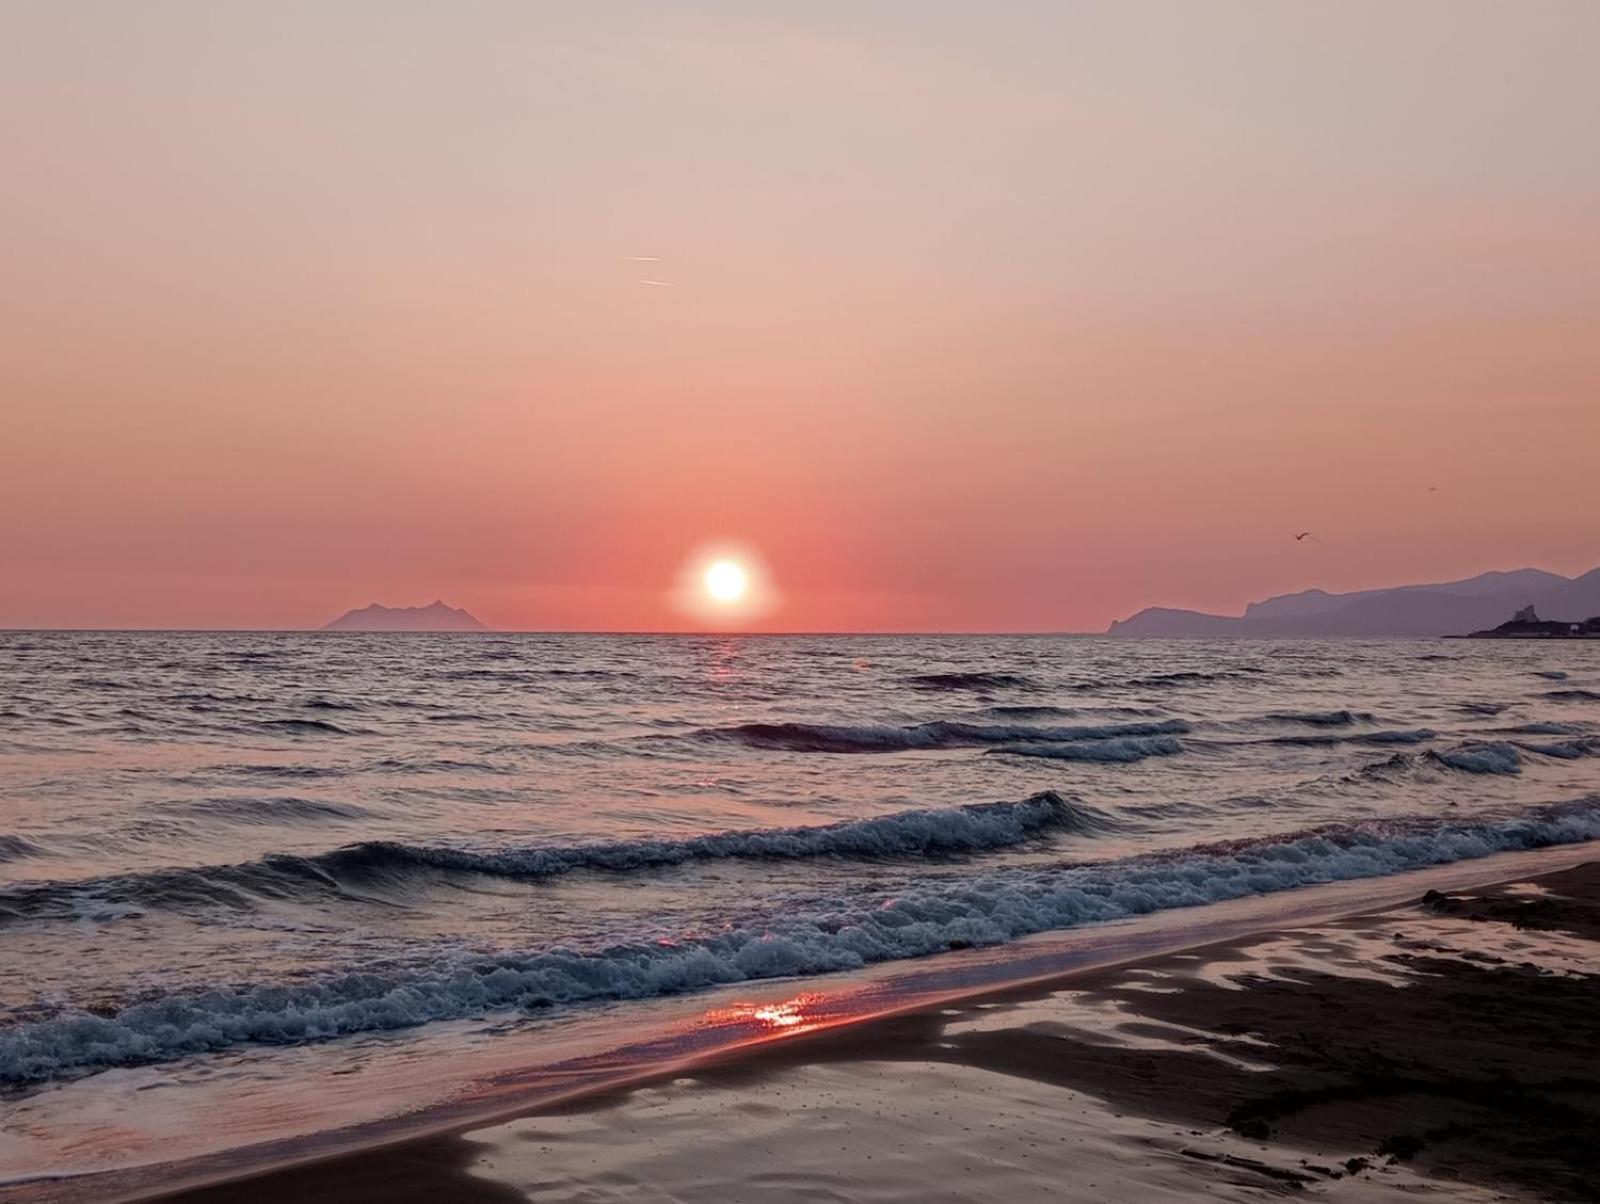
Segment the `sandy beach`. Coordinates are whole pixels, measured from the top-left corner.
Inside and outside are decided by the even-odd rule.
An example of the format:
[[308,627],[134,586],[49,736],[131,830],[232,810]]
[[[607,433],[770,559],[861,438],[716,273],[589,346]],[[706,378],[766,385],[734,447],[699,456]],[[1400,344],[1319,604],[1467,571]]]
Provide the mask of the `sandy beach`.
[[[1207,946],[741,1050],[666,1077],[586,1097],[518,1118],[155,1198],[191,1204],[244,1200],[718,1200],[1265,1199],[1287,1194],[1357,1200],[1600,1199],[1592,1135],[1600,1124],[1600,862],[1516,883],[1428,895],[1402,907]],[[804,1028],[805,999],[772,1021]]]

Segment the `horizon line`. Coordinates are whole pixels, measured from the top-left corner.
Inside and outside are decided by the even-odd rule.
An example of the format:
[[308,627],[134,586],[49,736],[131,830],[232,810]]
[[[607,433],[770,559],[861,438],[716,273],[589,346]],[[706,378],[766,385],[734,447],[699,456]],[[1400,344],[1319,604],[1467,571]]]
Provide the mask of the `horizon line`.
[[396,635],[451,635],[472,636],[495,635],[678,636],[778,636],[785,637],[938,635],[985,636],[1106,636],[1108,631],[1073,631],[1062,629],[1015,629],[1011,630],[951,629],[770,630],[722,629],[674,630],[670,629],[532,628],[489,628],[459,630],[353,629],[329,629],[325,627],[210,627],[154,626],[132,627],[99,626],[23,627],[0,627],[0,634],[37,634],[58,633],[235,634]]

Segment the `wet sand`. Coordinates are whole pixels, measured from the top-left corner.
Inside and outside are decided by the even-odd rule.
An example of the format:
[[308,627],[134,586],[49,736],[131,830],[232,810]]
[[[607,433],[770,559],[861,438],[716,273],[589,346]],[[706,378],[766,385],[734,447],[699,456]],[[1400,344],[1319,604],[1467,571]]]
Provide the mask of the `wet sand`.
[[[664,1078],[443,1137],[421,1139],[158,1198],[190,1204],[248,1201],[794,1200],[1193,1199],[1257,1200],[1289,1195],[1358,1200],[1600,1200],[1600,862],[1521,883],[1425,897],[1395,910],[1237,940],[754,1047]],[[804,1028],[804,998],[773,1022]]]

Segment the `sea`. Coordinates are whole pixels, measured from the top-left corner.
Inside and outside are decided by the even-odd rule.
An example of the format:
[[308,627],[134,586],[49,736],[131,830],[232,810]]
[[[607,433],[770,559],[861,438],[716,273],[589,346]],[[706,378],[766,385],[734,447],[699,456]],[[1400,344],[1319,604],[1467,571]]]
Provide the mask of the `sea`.
[[[1040,934],[1091,931],[1143,917],[1600,838],[1600,643],[1579,641],[1140,641],[1090,637],[0,632],[0,1114],[0,1181],[159,1156],[200,1110],[235,1143],[367,1120],[420,1103],[407,1089],[423,1083],[448,1096],[454,1069],[525,1066],[581,1030],[590,1052],[622,1044],[665,1013],[747,993],[988,950],[991,964]],[[385,1072],[340,1094],[338,1075]]]

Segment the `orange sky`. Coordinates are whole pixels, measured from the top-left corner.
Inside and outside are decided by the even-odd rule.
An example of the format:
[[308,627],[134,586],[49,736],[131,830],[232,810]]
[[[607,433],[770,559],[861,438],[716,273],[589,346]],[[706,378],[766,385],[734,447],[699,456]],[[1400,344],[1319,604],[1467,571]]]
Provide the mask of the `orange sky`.
[[758,548],[781,600],[760,622],[771,629],[1095,629],[1148,603],[1235,610],[1250,598],[1309,585],[1351,588],[1533,565],[1574,573],[1600,564],[1600,153],[1595,153],[1600,6],[1584,2],[1121,3],[269,4],[63,5],[27,0],[0,10],[0,133],[12,186],[0,192],[0,626],[309,626],[358,604],[449,601],[505,628],[665,629],[693,624],[667,600],[684,562],[711,539]]

